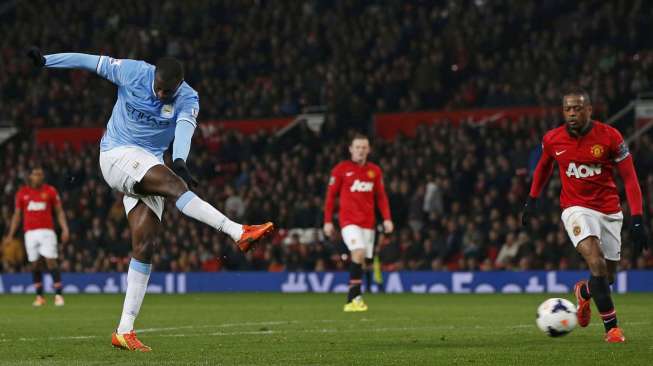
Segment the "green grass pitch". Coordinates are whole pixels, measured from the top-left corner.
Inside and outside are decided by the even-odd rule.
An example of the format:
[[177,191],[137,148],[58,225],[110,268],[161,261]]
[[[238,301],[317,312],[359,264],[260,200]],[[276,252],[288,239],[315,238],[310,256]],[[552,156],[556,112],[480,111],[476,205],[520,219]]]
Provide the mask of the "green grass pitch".
[[69,295],[63,308],[52,307],[52,296],[45,308],[31,308],[32,296],[5,295],[0,297],[0,365],[333,365],[653,365],[653,294],[616,295],[618,316],[627,338],[626,344],[605,344],[602,338],[603,331],[600,319],[595,315],[589,328],[578,328],[564,338],[548,338],[536,328],[534,320],[537,305],[551,295],[366,295],[370,311],[363,313],[342,313],[344,295],[324,294],[190,294],[185,295],[147,295],[136,328],[142,341],[153,348],[153,352],[144,354],[121,351],[110,347],[110,335],[117,322],[123,301],[123,295]]

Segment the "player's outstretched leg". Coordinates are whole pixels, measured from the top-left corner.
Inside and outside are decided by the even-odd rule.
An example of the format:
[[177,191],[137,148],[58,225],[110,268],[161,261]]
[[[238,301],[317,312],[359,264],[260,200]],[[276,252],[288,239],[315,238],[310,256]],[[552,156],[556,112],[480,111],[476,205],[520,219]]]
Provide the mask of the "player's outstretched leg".
[[616,311],[611,296],[611,292],[608,280],[608,270],[605,258],[599,244],[598,238],[592,236],[583,240],[578,244],[577,249],[585,259],[591,272],[591,276],[588,283],[589,293],[593,299],[603,321],[606,333],[605,336],[605,341],[611,343],[620,343],[626,341],[622,331],[618,326]]
[[149,169],[141,181],[134,186],[137,193],[147,195],[159,195],[174,200],[178,209],[185,215],[211,226],[229,235],[237,244],[242,251],[250,250],[251,245],[264,236],[272,232],[274,228],[271,222],[260,225],[242,225],[234,222],[208,203],[189,190],[187,184],[171,170],[163,165],[156,165]]
[[46,259],[46,265],[47,263],[48,270],[51,274],[53,279],[53,286],[55,290],[54,305],[57,306],[64,306],[65,302],[62,294],[63,284],[62,286],[61,273],[58,263],[56,259]]
[[43,295],[43,276],[41,266],[42,266],[40,257],[38,260],[31,263],[32,268],[33,284],[35,288],[36,293],[36,297],[32,305],[38,307],[45,305],[46,301]]
[[127,276],[127,288],[120,322],[118,327],[112,335],[112,346],[126,350],[146,352],[151,351],[150,347],[145,345],[138,339],[134,330],[134,322],[139,313],[146,292],[151,270],[151,260],[154,250],[157,245],[157,234],[160,223],[156,215],[143,201],[139,201],[137,205],[129,212],[128,219],[132,234],[132,255]]
[[245,252],[249,250],[252,244],[265,235],[271,232],[274,228],[271,222],[260,225],[243,225],[233,222],[218,210],[208,203],[200,198],[194,193],[190,191],[186,191],[177,199],[176,204],[177,208],[183,213],[188,216],[196,219],[213,227],[218,230],[226,233],[236,242],[241,251]]

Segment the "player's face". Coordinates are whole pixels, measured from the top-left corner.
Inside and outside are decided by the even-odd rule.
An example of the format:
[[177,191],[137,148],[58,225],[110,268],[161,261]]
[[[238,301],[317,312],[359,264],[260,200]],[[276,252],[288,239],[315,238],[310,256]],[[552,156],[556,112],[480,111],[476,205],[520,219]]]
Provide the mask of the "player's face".
[[42,169],[38,168],[39,169],[33,169],[30,174],[29,177],[30,185],[38,187],[39,186],[43,183],[44,179],[44,173]]
[[352,161],[359,163],[363,163],[365,162],[370,151],[370,147],[368,139],[355,139],[350,146],[349,149],[351,156]]
[[158,99],[165,103],[170,102],[175,93],[181,84],[182,80],[167,80],[163,79],[159,73],[156,73],[155,76],[154,86],[154,90]]
[[568,95],[563,98],[563,114],[568,128],[575,133],[582,131],[591,119],[592,107],[586,102],[584,97],[580,95]]

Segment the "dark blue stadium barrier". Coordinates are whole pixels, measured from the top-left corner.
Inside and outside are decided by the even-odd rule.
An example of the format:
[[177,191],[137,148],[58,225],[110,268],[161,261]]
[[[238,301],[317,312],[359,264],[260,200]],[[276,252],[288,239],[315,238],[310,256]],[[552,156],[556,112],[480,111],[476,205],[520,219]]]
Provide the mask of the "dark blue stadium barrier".
[[[587,278],[587,272],[579,271],[549,271],[503,272],[393,272],[384,274],[386,292],[392,293],[567,293],[571,291],[575,282],[582,278]],[[270,273],[264,272],[201,272],[197,273],[152,273],[148,290],[152,293],[225,292],[282,292],[291,293],[314,292],[343,292],[347,290],[348,274],[343,272],[310,273],[292,272]],[[64,273],[63,278],[65,293],[116,293],[126,291],[126,273]],[[625,271],[619,273],[613,288],[617,293],[634,292],[653,292],[653,271]],[[30,274],[1,274],[0,279],[0,293],[34,293]],[[52,278],[46,274],[44,281],[45,291],[52,292]]]

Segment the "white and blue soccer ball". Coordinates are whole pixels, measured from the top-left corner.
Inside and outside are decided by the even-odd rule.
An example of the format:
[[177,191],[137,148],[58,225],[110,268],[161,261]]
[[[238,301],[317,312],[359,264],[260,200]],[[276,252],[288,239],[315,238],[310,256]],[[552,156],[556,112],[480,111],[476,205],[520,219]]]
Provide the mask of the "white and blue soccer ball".
[[577,324],[576,307],[573,303],[565,299],[559,298],[550,298],[543,302],[538,308],[536,322],[538,327],[546,334],[552,337],[558,337],[563,336],[571,332]]

